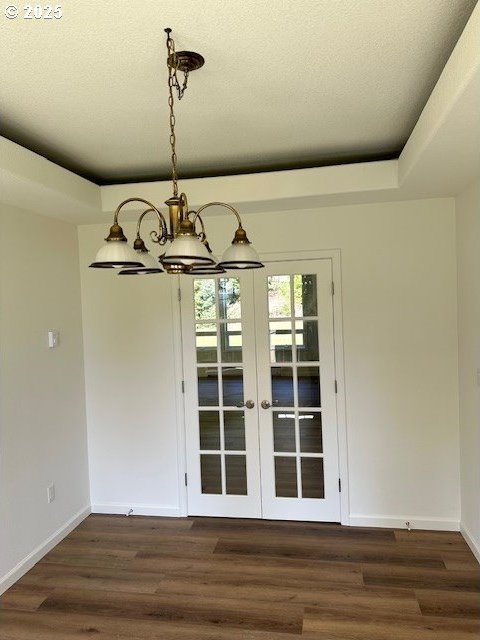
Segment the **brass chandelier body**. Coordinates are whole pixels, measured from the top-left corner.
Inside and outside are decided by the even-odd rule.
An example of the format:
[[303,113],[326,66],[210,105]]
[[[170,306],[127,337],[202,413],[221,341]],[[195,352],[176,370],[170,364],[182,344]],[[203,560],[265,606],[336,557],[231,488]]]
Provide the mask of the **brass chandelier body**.
[[[104,244],[98,252],[95,261],[89,266],[97,268],[121,268],[119,275],[144,275],[165,272],[173,274],[210,274],[223,273],[228,269],[250,269],[263,267],[256,252],[247,237],[238,211],[230,204],[219,202],[212,202],[202,205],[196,210],[190,210],[185,192],[179,194],[178,181],[175,125],[174,98],[176,92],[178,100],[182,98],[186,90],[190,73],[202,67],[205,61],[200,54],[188,51],[176,52],[169,27],[167,32],[168,96],[172,177],[172,196],[165,201],[168,208],[167,218],[154,204],[140,197],[129,198],[120,203],[115,212],[113,222]],[[206,209],[213,206],[221,206],[232,212],[235,216],[238,224],[232,243],[225,251],[220,262],[216,259],[209,246],[201,213]],[[121,227],[118,222],[119,213],[124,206],[132,202],[143,203],[146,208],[138,218],[136,236],[133,247],[130,247]],[[151,256],[141,236],[141,226],[145,216],[150,213],[156,214],[159,230],[150,232],[150,239],[160,246],[169,245],[157,261]],[[178,72],[183,73],[183,82],[179,83]]]

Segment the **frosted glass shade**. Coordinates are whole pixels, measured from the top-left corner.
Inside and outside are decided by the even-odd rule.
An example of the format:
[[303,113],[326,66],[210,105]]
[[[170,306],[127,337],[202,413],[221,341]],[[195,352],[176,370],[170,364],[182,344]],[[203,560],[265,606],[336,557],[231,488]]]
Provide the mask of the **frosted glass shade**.
[[162,264],[182,264],[187,266],[198,265],[209,265],[214,264],[214,260],[203,243],[195,236],[188,235],[179,235],[170,245],[162,259]]
[[217,264],[219,261],[217,257],[214,254],[210,253],[211,258],[213,259],[215,264],[203,265],[196,265],[190,268],[187,272],[190,275],[212,275],[224,273],[227,271],[222,267]]
[[151,253],[143,251],[144,252],[137,252],[138,257],[146,268],[155,269],[160,269],[160,264]]
[[264,265],[260,262],[258,254],[251,244],[247,243],[233,243],[226,249],[218,266],[227,269],[247,269],[262,268]]
[[130,247],[127,242],[121,241],[105,241],[103,245],[98,251],[94,262],[88,266],[95,268],[112,268],[135,267],[140,267],[144,265],[140,261],[137,252]]
[[163,273],[163,270],[160,265],[158,261],[147,251],[136,251],[137,256],[142,262],[142,266],[138,267],[131,267],[123,269],[119,272],[119,275],[143,275],[159,273]]

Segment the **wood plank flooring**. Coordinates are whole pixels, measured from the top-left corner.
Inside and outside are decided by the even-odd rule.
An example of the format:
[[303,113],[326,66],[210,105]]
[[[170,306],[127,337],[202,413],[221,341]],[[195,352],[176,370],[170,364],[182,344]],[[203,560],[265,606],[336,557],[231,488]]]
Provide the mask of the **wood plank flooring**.
[[288,640],[297,637],[313,640],[467,640],[480,639],[480,567],[459,533],[350,528],[329,524],[202,518],[179,519],[91,515],[10,589],[1,598],[0,640],[74,640],[90,637],[100,640]]

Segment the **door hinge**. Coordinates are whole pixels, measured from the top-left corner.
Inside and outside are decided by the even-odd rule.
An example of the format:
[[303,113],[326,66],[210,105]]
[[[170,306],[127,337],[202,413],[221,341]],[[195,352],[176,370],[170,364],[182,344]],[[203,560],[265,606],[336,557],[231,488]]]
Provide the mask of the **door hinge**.
[[341,491],[341,480],[339,477],[338,482],[338,489],[340,493]]
[[331,283],[331,291],[332,297],[335,293],[335,284],[333,280]]
[[188,486],[188,480],[187,473],[185,473],[184,476],[185,486]]
[[336,395],[338,392],[338,384],[336,379],[334,382],[334,389]]
[[185,382],[183,379],[181,382],[181,389],[183,395],[185,392]]
[[181,289],[179,288],[177,294],[179,303],[180,301],[181,303]]

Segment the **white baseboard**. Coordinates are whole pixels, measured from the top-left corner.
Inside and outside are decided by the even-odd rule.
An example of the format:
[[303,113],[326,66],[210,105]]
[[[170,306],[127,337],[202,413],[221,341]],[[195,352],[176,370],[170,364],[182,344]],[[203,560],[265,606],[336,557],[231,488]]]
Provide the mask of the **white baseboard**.
[[460,525],[460,530],[464,538],[478,562],[480,563],[480,543],[476,542],[469,530],[465,526],[462,522]]
[[0,595],[8,589],[37,563],[45,555],[51,550],[89,515],[91,511],[90,506],[86,506],[78,512],[44,541],[39,545],[6,574],[0,578]]
[[92,513],[97,514],[128,515],[140,515],[166,517],[182,517],[185,515],[179,507],[154,505],[136,504],[106,503],[101,504],[93,504],[91,508]]
[[406,522],[409,521],[411,529],[416,529],[440,531],[460,531],[460,522],[452,519],[425,518],[414,516],[390,516],[350,514],[347,524],[351,526],[376,527],[391,528],[406,529]]

